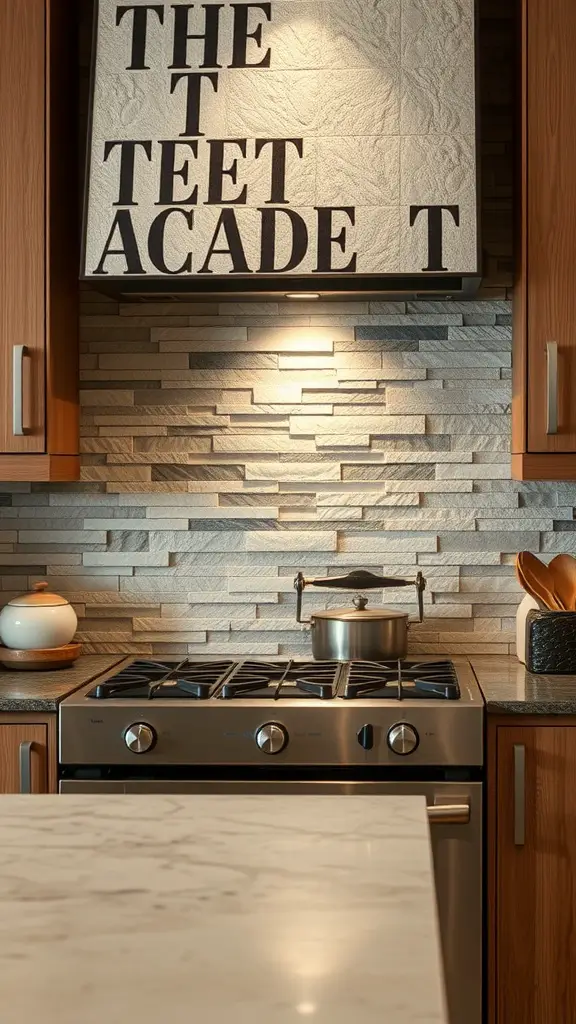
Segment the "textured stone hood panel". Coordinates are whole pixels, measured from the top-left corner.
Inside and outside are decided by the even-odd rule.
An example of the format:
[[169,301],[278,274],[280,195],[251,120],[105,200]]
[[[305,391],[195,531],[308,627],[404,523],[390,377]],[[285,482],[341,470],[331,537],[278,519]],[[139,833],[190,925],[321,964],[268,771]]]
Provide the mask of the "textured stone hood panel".
[[[429,266],[428,214],[423,211],[411,226],[411,206],[457,206],[460,226],[448,210],[442,215],[443,269],[452,274],[474,274],[477,270],[474,0],[271,0],[271,4],[249,5],[247,31],[262,36],[248,39],[245,59],[255,66],[270,52],[270,67],[231,67],[234,11],[228,2],[220,10],[217,54],[220,68],[203,67],[203,40],[190,39],[187,48],[188,68],[173,68],[175,11],[184,1],[163,4],[163,26],[154,12],[148,13],[144,70],[131,66],[134,11],[127,12],[117,26],[117,0],[99,0],[84,274],[90,278],[148,276],[173,278],[202,275],[209,288],[216,275],[263,273],[262,246],[272,241],[261,211],[277,208],[274,268],[280,270],[290,262],[293,213],[308,240],[299,260],[286,274],[319,274],[318,207],[348,208],[331,216],[330,270],[341,271],[357,256],[352,271],[362,275],[419,274]],[[132,201],[119,203],[121,149],[117,144],[104,159],[106,142],[149,141],[150,159],[141,146],[136,152]],[[272,142],[256,157],[258,139],[298,139],[302,156],[292,142],[286,145],[284,202],[272,201]],[[171,80],[187,71],[217,75],[213,83],[202,79],[198,134],[186,134],[186,80]],[[244,140],[224,147],[224,175],[221,201],[209,202],[210,139]],[[160,202],[161,140],[177,141],[171,202]],[[175,210],[167,219],[162,241],[163,268],[151,257],[150,228],[160,214]],[[119,210],[132,224],[140,268],[125,257],[126,229],[112,228]],[[208,253],[229,248],[230,236],[217,226],[223,208],[236,226],[241,254],[235,262],[228,251]],[[212,0],[191,10],[187,32],[201,36]],[[235,202],[246,186],[245,202]]]

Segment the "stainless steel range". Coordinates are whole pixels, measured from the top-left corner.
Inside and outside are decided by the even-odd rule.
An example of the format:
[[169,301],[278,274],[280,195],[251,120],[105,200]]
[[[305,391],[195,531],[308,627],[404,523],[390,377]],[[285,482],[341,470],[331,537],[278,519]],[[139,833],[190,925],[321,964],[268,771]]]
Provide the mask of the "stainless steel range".
[[482,812],[483,700],[469,663],[464,657],[441,661],[429,658],[396,662],[273,660],[240,660],[164,659],[154,662],[130,658],[98,681],[71,695],[60,706],[60,792],[175,793],[272,793],[422,794],[428,803],[451,1024],[480,1024],[482,996]]

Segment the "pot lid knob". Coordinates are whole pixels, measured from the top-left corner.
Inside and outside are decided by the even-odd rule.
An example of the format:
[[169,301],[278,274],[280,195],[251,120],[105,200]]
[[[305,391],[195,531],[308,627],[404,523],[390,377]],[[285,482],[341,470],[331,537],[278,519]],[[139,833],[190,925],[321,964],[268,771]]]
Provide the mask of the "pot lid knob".
[[356,609],[360,611],[364,611],[368,604],[368,598],[364,595],[357,594],[353,600],[353,604]]

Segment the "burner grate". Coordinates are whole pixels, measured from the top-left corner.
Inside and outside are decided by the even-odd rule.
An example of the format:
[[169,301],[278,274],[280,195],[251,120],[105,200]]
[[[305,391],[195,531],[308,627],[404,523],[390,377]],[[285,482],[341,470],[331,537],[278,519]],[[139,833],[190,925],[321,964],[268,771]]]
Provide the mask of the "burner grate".
[[157,699],[205,700],[214,697],[224,700],[241,699],[264,700],[333,700],[337,696],[347,700],[375,699],[380,700],[459,700],[460,693],[456,671],[451,661],[424,662],[416,660],[371,662],[301,661],[287,659],[271,661],[245,660],[195,661],[172,659],[152,660],[136,659],[115,675],[96,685],[86,695],[92,699],[152,700]]
[[219,696],[225,700],[241,698],[278,700],[291,699],[314,699],[329,700],[335,697],[340,667],[340,662],[268,662],[246,661],[239,666],[230,679],[226,680]]
[[403,661],[377,662],[350,662],[348,678],[343,695],[344,699],[352,700],[361,698],[397,700],[410,699],[454,700],[460,699],[460,691],[456,671],[452,661],[426,662],[407,660]]
[[170,661],[158,661],[136,660],[114,676],[99,684],[86,694],[92,699],[148,699],[171,698],[203,700],[209,698],[230,672],[235,663],[231,660],[208,662],[192,662],[185,659]]

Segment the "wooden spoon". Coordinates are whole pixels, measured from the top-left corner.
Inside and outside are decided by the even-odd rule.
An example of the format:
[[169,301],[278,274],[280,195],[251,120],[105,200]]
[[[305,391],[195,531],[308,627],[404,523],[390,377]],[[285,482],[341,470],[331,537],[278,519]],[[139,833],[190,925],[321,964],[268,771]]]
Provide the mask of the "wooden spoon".
[[543,602],[548,609],[558,611],[566,610],[555,594],[554,579],[547,566],[542,563],[536,556],[529,552],[522,552],[517,556],[516,565],[517,574],[521,586],[533,597]]
[[553,558],[548,567],[553,578],[555,594],[560,600],[566,610],[572,611],[576,610],[576,560],[571,554],[561,554]]

